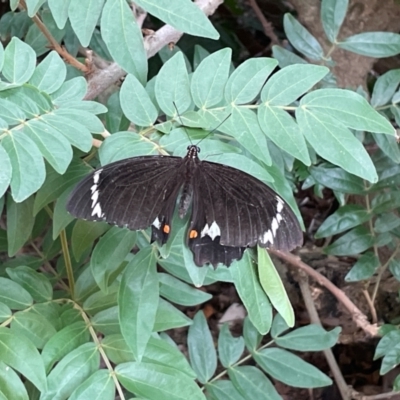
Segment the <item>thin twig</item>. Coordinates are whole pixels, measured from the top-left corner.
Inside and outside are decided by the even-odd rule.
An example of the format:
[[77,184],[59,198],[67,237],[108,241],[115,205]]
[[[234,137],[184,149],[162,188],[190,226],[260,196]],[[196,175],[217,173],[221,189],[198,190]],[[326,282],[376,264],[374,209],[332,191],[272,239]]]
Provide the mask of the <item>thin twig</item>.
[[257,1],[255,0],[249,0],[249,3],[263,27],[264,32],[267,37],[271,40],[270,47],[274,45],[276,45],[280,43],[279,39],[275,33],[272,25],[265,17],[263,13],[259,7]]
[[[50,48],[55,50],[66,62],[85,73],[89,72],[87,66],[79,61],[74,57],[68,53],[68,51],[57,42],[45,25],[40,18],[36,14],[32,18],[33,22],[35,23],[46,38],[50,44]],[[25,0],[20,0],[20,7],[25,10],[28,10],[26,5]]]
[[[311,294],[308,281],[308,277],[304,271],[299,271],[298,277],[298,281],[302,294],[306,308],[310,317],[311,322],[318,325],[322,325],[320,320],[313,300]],[[341,394],[343,400],[350,400],[351,396],[349,388],[345,381],[331,349],[327,349],[322,351],[323,352],[330,368],[338,388]]]
[[379,337],[378,327],[371,324],[366,316],[346,295],[343,291],[336,286],[320,273],[301,261],[299,257],[290,253],[286,253],[276,250],[270,249],[269,252],[288,262],[292,265],[302,270],[318,282],[322,286],[329,290],[347,310],[358,327],[362,329],[368,336],[375,337]]

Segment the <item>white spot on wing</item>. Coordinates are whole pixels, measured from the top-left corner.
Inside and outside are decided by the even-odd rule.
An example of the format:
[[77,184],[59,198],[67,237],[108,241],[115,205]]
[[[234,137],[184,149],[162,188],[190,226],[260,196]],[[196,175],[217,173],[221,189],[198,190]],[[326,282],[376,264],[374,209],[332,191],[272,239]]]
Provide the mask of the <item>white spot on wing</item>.
[[93,176],[93,180],[94,184],[97,184],[99,182],[101,171],[102,173],[103,169],[98,169],[100,170],[95,171]]
[[273,235],[271,231],[272,230],[268,230],[268,231],[264,233],[262,237],[260,238],[262,243],[265,244],[269,242],[271,244],[273,244]]
[[105,215],[101,213],[103,212],[102,211],[101,208],[100,203],[97,203],[93,209],[92,214],[90,215],[95,216],[96,214],[99,218]]
[[201,232],[201,237],[203,237],[206,235],[207,235],[213,240],[218,236],[222,235],[219,227],[215,220],[210,226],[207,223]]
[[94,191],[91,197],[92,201],[92,210],[95,207],[98,200],[99,195],[99,191],[97,190],[95,191]]
[[283,209],[284,205],[284,201],[278,196],[276,196],[277,202],[277,213],[280,213]]
[[279,222],[278,224],[277,218],[273,218],[271,227],[272,231],[272,235],[275,237],[276,232],[279,226]]
[[156,218],[152,224],[152,225],[158,229],[160,229],[161,225],[161,223],[158,217],[156,217]]
[[209,229],[208,234],[211,238],[213,240],[218,236],[222,235],[221,234],[220,229],[215,220],[211,225]]

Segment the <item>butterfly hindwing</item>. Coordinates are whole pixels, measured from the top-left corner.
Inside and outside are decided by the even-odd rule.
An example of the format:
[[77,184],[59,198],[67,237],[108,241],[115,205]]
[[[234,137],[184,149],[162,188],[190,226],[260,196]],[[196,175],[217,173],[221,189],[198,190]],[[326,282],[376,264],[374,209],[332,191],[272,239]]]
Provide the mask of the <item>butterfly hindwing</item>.
[[78,184],[71,194],[67,204],[67,210],[76,217],[94,221],[105,221],[111,224],[135,230],[143,229],[155,223],[158,229],[164,229],[164,224],[172,218],[173,206],[170,216],[163,216],[161,213],[168,199],[173,198],[173,205],[182,182],[176,179],[182,166],[182,159],[178,157],[144,156],[122,160],[112,163],[96,170]]
[[[302,233],[299,228],[297,219],[293,212],[284,200],[271,189],[255,178],[239,170],[224,165],[201,161],[194,178],[193,210],[188,235],[189,246],[193,252],[195,259],[199,264],[216,261],[229,265],[233,259],[240,259],[245,248],[257,245],[288,251],[302,244]],[[194,230],[198,235],[191,234]]]

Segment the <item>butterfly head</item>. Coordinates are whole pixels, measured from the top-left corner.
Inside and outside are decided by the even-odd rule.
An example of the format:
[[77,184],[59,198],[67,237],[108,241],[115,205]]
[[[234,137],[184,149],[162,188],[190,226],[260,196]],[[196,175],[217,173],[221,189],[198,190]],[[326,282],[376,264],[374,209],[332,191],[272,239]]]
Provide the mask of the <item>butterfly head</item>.
[[197,158],[199,153],[200,153],[200,148],[198,146],[194,145],[189,145],[187,148],[187,150],[188,152],[186,157],[189,158],[193,159]]

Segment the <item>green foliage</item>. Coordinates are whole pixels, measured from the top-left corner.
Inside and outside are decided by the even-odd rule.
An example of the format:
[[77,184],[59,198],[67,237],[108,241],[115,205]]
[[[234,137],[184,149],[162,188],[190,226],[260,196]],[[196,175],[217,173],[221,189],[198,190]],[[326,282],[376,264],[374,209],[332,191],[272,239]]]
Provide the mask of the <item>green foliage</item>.
[[[149,82],[146,48],[140,29],[126,0],[75,1],[26,1],[27,10],[17,10],[18,1],[10,1],[11,11],[0,18],[0,37],[9,44],[0,47],[0,210],[3,216],[0,237],[0,398],[37,399],[114,399],[116,389],[121,398],[134,396],[150,399],[236,399],[281,399],[269,377],[294,387],[315,388],[332,384],[328,376],[292,352],[322,351],[335,345],[341,328],[328,332],[315,324],[288,331],[295,323],[293,311],[276,269],[265,250],[246,251],[243,258],[228,268],[224,266],[198,268],[184,242],[185,222],[175,217],[169,242],[162,247],[150,242],[149,231],[134,232],[100,223],[74,220],[65,210],[66,200],[75,184],[95,167],[121,159],[145,154],[184,155],[188,144],[201,140],[202,158],[236,167],[271,185],[300,215],[292,191],[295,178],[319,192],[329,187],[344,204],[319,227],[316,237],[323,238],[343,234],[324,249],[331,255],[361,255],[346,277],[348,281],[366,280],[387,268],[400,281],[399,239],[400,235],[399,149],[391,120],[400,125],[400,70],[389,71],[376,80],[369,103],[365,93],[336,88],[330,53],[338,48],[373,57],[387,57],[400,52],[400,35],[386,32],[361,33],[338,41],[338,34],[347,10],[348,0],[322,0],[321,22],[332,49],[326,55],[320,43],[291,14],[284,17],[285,34],[298,53],[322,65],[314,65],[290,51],[274,45],[274,58],[253,58],[233,67],[231,48],[222,48],[212,53],[200,46],[195,47],[193,61],[177,48],[158,52],[163,65]],[[63,43],[73,58],[82,44],[129,73],[120,87],[105,102],[85,100],[89,88],[81,72],[68,65],[55,51],[49,51],[47,39],[32,19],[36,12],[56,42]],[[217,349],[202,310],[191,319],[180,309],[200,305],[210,300],[211,295],[196,288],[220,281],[233,283],[248,313],[241,336],[233,337],[226,324],[220,328]],[[135,4],[177,30],[196,36],[218,39],[219,34],[202,11],[190,0],[136,0]],[[383,357],[382,374],[395,367],[399,360],[398,330],[391,324],[377,347],[375,358]],[[164,330],[188,327],[189,362]],[[377,249],[385,245],[394,251],[392,256],[383,266]],[[366,206],[345,204],[348,194],[363,196]],[[380,148],[371,157],[365,147],[372,142]],[[254,365],[242,365],[251,357]],[[217,373],[218,362],[224,367]]]

